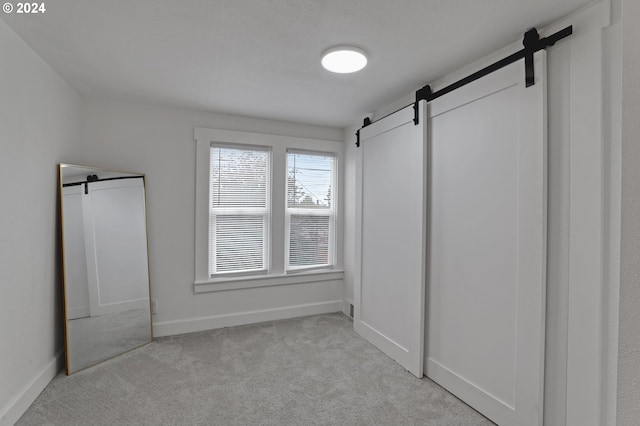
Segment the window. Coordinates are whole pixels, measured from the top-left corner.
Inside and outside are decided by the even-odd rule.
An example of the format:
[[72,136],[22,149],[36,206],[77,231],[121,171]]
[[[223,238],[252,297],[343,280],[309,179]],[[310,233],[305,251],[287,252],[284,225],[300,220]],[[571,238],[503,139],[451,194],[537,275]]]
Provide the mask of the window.
[[269,268],[270,189],[270,151],[264,148],[242,147],[212,144],[210,152],[210,159],[209,258],[209,275],[233,273],[267,272]]
[[287,155],[287,176],[286,191],[287,195],[286,218],[286,270],[295,270],[322,267],[326,267],[334,264],[335,203],[332,199],[332,192],[335,192],[335,156],[330,154],[312,153],[288,150]]
[[216,129],[194,128],[194,138],[196,143],[195,198],[195,255],[194,292],[199,293],[307,283],[326,283],[331,286],[343,279],[342,262],[342,230],[340,176],[344,146],[343,141],[306,138],[282,135]]

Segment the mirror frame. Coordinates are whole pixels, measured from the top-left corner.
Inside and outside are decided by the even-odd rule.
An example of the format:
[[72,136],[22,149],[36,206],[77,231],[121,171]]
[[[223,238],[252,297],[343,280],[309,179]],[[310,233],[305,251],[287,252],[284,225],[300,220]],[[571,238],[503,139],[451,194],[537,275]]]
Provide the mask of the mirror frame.
[[[113,359],[124,354],[131,352],[147,345],[154,341],[153,327],[153,319],[150,264],[149,249],[148,201],[147,200],[146,175],[143,173],[131,172],[79,165],[67,163],[59,163],[57,168],[58,170],[58,198],[59,214],[60,236],[60,259],[62,270],[62,300],[64,328],[65,358],[65,372],[67,376],[71,375]],[[129,174],[143,179],[145,215],[144,213],[146,241],[147,272],[148,280],[149,308],[149,316],[150,338],[147,342],[101,360],[92,364],[80,368],[74,371],[70,371],[69,356],[69,328],[67,316],[67,269],[65,260],[64,239],[63,173],[64,167],[70,167],[92,171]]]

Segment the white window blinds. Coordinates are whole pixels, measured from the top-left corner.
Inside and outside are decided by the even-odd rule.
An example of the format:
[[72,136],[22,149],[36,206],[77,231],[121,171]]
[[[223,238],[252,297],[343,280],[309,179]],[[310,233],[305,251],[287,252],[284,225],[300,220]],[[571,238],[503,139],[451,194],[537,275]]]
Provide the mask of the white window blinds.
[[209,263],[210,275],[230,273],[264,272],[268,271],[270,206],[270,150],[251,147],[234,147],[213,144],[211,148],[210,167]]
[[335,228],[335,156],[331,154],[302,152],[289,150],[287,154],[287,183],[286,234],[286,270],[292,270],[330,266],[334,264]]

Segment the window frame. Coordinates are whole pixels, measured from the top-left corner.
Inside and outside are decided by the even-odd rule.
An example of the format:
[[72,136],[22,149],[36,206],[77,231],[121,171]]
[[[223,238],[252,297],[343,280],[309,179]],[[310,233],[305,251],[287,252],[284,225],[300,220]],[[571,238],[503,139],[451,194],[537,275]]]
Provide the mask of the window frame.
[[[289,154],[312,155],[328,157],[333,157],[333,163],[331,181],[332,197],[332,201],[329,209],[291,208],[288,205],[288,200],[285,196],[285,271],[288,273],[294,273],[305,271],[323,269],[330,269],[334,267],[336,262],[336,224],[337,206],[340,195],[339,187],[337,189],[337,182],[338,158],[335,152],[304,150],[289,147],[286,151],[286,171],[288,174],[289,164],[288,160]],[[328,263],[324,264],[297,266],[290,266],[290,250],[291,216],[295,215],[302,216],[316,216],[329,217]],[[285,194],[287,194],[288,188],[288,178],[285,184]]]
[[[253,210],[262,210],[263,219],[267,222],[263,232],[264,243],[263,244],[263,268],[254,270],[219,272],[216,271],[216,263],[212,264],[211,260],[212,256],[211,252],[216,250],[216,239],[209,238],[208,254],[209,258],[208,267],[210,278],[223,277],[234,277],[252,275],[268,274],[270,269],[271,249],[271,221],[273,180],[272,176],[273,160],[272,162],[273,154],[270,147],[256,145],[210,142],[210,158],[211,156],[211,150],[215,147],[223,149],[233,149],[251,151],[260,151],[268,153],[267,166],[267,178],[268,184],[266,196],[266,207],[262,208],[250,207],[223,207],[218,209],[226,215],[234,214],[239,215],[248,215]],[[211,206],[211,188],[209,184],[209,225],[208,225],[210,236],[216,232],[211,229],[211,218],[214,213],[215,208]],[[211,164],[209,164],[209,177],[211,180]],[[259,213],[253,212],[255,216]]]
[[[333,282],[344,278],[342,253],[344,237],[342,232],[344,221],[342,210],[342,184],[344,148],[344,142],[283,135],[195,127],[194,132],[194,139],[196,143],[195,174],[195,231],[194,293],[200,293],[238,289],[316,282]],[[270,226],[268,270],[266,273],[231,273],[217,274],[212,277],[209,273],[209,211],[210,151],[212,144],[270,149],[271,169],[271,221]],[[332,197],[335,203],[334,266],[290,271],[285,270],[285,228],[286,190],[287,175],[286,164],[287,149],[312,153],[333,154],[335,158],[335,189],[336,195]]]

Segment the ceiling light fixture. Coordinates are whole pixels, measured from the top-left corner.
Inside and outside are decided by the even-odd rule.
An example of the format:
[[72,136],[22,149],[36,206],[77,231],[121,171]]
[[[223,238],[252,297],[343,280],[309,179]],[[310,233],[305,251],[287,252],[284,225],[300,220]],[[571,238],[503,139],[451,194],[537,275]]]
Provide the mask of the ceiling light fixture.
[[367,57],[364,51],[358,48],[351,46],[337,46],[324,51],[322,59],[322,66],[329,71],[343,74],[357,72],[364,68],[367,64]]

